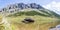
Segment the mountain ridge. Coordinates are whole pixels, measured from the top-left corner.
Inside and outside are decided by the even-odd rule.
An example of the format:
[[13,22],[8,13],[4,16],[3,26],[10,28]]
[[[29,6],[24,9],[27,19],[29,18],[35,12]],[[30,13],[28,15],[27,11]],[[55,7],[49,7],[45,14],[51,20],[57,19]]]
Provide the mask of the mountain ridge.
[[46,9],[40,5],[35,3],[26,4],[22,3],[18,3],[16,4],[10,5],[2,9],[3,13],[13,13],[23,11],[29,11],[33,10],[37,11],[42,14],[50,14],[48,15],[53,16],[60,17],[60,15],[59,15],[56,13],[47,9]]

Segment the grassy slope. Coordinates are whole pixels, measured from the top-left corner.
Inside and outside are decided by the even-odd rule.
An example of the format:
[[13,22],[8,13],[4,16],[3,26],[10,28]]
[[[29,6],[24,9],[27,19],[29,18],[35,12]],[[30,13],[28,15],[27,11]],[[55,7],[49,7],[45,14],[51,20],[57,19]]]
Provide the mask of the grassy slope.
[[[58,20],[60,19],[48,17],[41,16],[35,15],[37,16],[29,16],[21,15],[23,16],[13,17],[8,17],[9,20],[8,21],[12,23],[10,24],[12,24],[19,29],[23,30],[24,29],[29,30],[27,29],[34,30],[38,28],[38,30],[41,30],[39,29],[43,30],[47,30],[51,27],[53,27],[57,25],[58,22],[59,24]],[[35,20],[35,22],[31,24],[25,24],[21,22],[24,18],[27,18],[25,17],[30,17]]]
[[[29,16],[33,15],[31,16],[37,15],[49,17],[55,17],[60,18],[60,15],[56,14],[56,13],[47,9],[39,10],[38,9],[39,12],[33,10],[38,10],[36,9],[25,9],[24,11],[26,12],[19,12],[12,15],[10,16],[18,16],[25,15]],[[33,11],[28,11],[28,10],[32,10]]]
[[[47,30],[51,27],[55,27],[56,25],[60,24],[60,19],[59,19],[55,17],[51,17],[51,15],[46,15],[42,13],[40,13],[33,11],[35,12],[29,11],[31,12],[20,12],[19,14],[19,12],[15,14],[11,15],[10,14],[8,18],[7,16],[8,21],[10,22],[13,27],[14,25],[13,29],[18,30],[25,30],[23,29],[28,30]],[[35,20],[35,22],[31,24],[25,24],[21,22],[24,18],[27,18],[25,17],[30,17]],[[48,13],[47,12],[47,14],[48,14]],[[14,29],[14,27],[15,27],[15,28]]]

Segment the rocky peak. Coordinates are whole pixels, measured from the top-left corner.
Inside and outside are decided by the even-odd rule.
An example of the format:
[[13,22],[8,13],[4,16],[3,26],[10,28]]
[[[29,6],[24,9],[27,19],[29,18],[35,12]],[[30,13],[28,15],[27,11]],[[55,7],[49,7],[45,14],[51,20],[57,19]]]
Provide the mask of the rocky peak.
[[26,4],[22,3],[18,3],[16,6],[15,4],[7,8],[12,9],[17,8],[24,9],[28,8],[37,9],[41,9],[42,8],[43,10],[43,7],[38,4],[34,3]]
[[18,4],[13,4],[6,7],[2,9],[2,11],[9,12],[13,12],[17,11],[17,12],[21,10],[30,8],[31,9],[45,9],[43,7],[38,4],[34,3],[27,4],[21,3],[16,3]]

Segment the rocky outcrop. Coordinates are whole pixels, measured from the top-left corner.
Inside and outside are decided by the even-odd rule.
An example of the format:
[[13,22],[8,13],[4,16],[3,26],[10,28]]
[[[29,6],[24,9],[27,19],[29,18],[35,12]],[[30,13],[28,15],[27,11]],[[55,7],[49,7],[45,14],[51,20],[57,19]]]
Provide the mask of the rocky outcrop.
[[[45,9],[43,7],[38,4],[34,3],[26,4],[22,3],[18,3],[16,4],[8,5],[7,7],[3,8],[1,12],[2,12],[6,13],[7,12],[8,13],[12,13],[16,11],[19,12],[17,11],[21,11],[21,10],[30,8],[31,9]],[[4,11],[5,11],[5,12],[4,12]]]
[[[19,3],[17,4],[15,4],[7,6],[8,8],[6,9],[13,9],[17,8],[24,9],[28,8],[37,9],[41,9],[42,8],[43,10],[43,7],[38,4],[34,3],[29,4]],[[3,7],[3,9],[4,9],[4,8]]]

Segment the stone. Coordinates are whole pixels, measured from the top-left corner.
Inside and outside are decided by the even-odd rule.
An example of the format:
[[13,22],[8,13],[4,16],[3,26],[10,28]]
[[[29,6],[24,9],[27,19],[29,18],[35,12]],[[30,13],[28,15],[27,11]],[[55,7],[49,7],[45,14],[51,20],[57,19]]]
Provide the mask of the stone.
[[25,23],[34,23],[34,20],[30,18],[25,18],[24,21],[21,22]]

